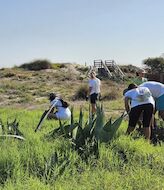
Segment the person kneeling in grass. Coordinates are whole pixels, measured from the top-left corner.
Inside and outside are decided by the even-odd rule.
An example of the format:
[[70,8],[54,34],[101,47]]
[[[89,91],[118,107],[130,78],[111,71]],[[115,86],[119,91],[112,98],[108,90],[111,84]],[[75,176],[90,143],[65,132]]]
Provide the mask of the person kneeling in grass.
[[[70,119],[71,115],[71,112],[69,108],[67,107],[69,106],[67,102],[63,101],[64,100],[60,98],[54,93],[50,93],[49,98],[51,107],[52,105],[53,107],[50,113],[48,114],[47,119],[65,120]],[[56,107],[56,112],[54,112],[54,110]]]
[[137,85],[133,83],[128,86],[128,90],[125,94],[124,97],[125,95],[124,103],[125,101],[125,108],[127,112],[129,115],[129,121],[128,125],[127,134],[129,134],[134,130],[137,123],[139,119],[141,114],[143,114],[143,121],[144,135],[146,139],[150,140],[151,130],[151,125],[153,113],[154,111],[155,103],[150,91],[149,90],[147,87],[137,87]]

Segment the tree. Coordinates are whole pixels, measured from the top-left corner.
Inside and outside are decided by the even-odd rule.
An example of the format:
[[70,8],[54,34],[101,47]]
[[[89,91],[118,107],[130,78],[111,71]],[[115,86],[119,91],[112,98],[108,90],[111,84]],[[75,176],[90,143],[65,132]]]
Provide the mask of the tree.
[[156,57],[158,58],[149,58],[144,60],[143,63],[147,68],[151,69],[151,71],[156,72],[161,72],[159,73],[164,72],[164,58],[160,57]]

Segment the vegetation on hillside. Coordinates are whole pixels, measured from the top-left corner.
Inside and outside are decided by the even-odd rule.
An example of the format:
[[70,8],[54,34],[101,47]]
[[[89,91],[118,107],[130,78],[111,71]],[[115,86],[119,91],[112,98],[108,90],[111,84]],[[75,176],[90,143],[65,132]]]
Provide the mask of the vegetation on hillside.
[[[19,106],[25,107],[34,106],[46,106],[48,103],[47,97],[50,92],[54,92],[61,95],[65,99],[69,101],[78,101],[85,100],[86,94],[88,90],[88,79],[87,75],[88,69],[87,67],[75,64],[71,64],[51,64],[52,68],[50,69],[45,69],[37,71],[33,70],[28,70],[16,67],[12,68],[0,69],[0,81],[1,79],[0,88],[0,96],[1,100],[0,105],[3,106],[9,106],[11,105],[16,107]],[[102,100],[109,100],[110,97],[113,100],[117,100],[122,96],[122,92],[125,87],[125,84],[119,84],[113,81],[107,80],[102,82]]]
[[28,63],[23,64],[19,67],[27,70],[39,71],[40,70],[47,69],[51,69],[52,67],[51,63],[47,60],[37,60],[33,61],[29,63]]
[[164,72],[164,58],[160,57],[156,57],[158,58],[149,58],[144,60],[143,63],[147,68],[151,70],[151,72],[155,73],[159,73]]

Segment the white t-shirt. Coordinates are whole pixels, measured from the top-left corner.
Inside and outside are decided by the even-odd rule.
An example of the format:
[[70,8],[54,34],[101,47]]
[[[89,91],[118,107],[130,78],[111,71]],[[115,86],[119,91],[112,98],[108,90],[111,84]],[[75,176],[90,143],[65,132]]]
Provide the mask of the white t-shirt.
[[97,78],[93,79],[90,79],[89,82],[89,86],[91,89],[90,95],[94,93],[98,94],[99,92],[100,94],[100,89],[101,81]]
[[50,104],[54,106],[57,110],[57,112],[55,114],[57,118],[62,120],[69,119],[71,116],[71,112],[69,108],[66,108],[62,107],[62,103],[59,98],[56,97],[53,101],[50,102]]
[[158,98],[164,94],[164,84],[163,84],[159,82],[151,81],[147,81],[149,82],[145,82],[139,86],[146,87],[151,91],[149,92],[151,92],[153,97],[156,98]]
[[154,105],[155,105],[155,103],[150,91],[149,90],[148,88],[144,87],[139,87],[134,89],[133,89],[126,92],[124,96],[130,98],[131,100],[131,108],[136,107],[136,106],[150,103]]

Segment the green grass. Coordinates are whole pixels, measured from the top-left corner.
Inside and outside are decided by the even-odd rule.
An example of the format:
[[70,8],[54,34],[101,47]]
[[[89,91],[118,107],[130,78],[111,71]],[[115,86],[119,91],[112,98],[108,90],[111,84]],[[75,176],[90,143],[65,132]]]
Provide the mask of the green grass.
[[[20,128],[26,139],[24,142],[14,139],[0,139],[0,189],[8,190],[37,189],[50,190],[54,189],[59,190],[66,190],[70,189],[83,190],[90,190],[94,189],[99,190],[120,190],[125,189],[130,190],[147,189],[160,190],[164,189],[164,183],[163,179],[164,175],[164,146],[154,146],[149,144],[142,138],[137,138],[135,141],[133,137],[124,136],[128,122],[124,121],[118,131],[116,138],[109,144],[99,144],[100,156],[98,160],[91,156],[87,162],[83,161],[74,149],[73,151],[69,140],[59,137],[55,139],[47,139],[43,136],[54,128],[58,127],[58,122],[45,120],[40,131],[36,133],[33,133],[42,113],[42,110],[32,111],[17,109],[0,109],[0,117],[5,124],[7,120],[11,121],[16,118],[19,122]],[[79,110],[75,108],[75,118],[78,119]],[[83,115],[87,120],[87,113]]]

